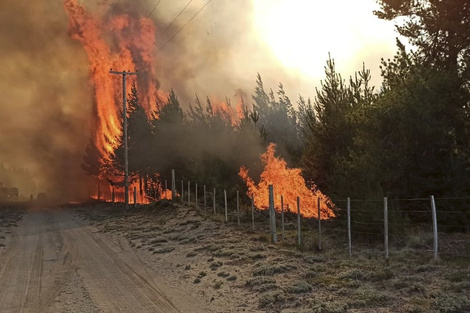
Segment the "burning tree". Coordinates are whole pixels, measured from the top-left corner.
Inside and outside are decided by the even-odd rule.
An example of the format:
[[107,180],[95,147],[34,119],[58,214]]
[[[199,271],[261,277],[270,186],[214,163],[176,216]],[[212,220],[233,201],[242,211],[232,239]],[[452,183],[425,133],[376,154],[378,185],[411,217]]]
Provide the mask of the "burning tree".
[[261,155],[261,160],[264,165],[264,169],[261,175],[260,183],[256,184],[248,175],[248,169],[244,167],[240,168],[239,175],[246,183],[248,190],[247,195],[253,198],[255,205],[261,209],[267,209],[269,206],[269,201],[268,186],[273,184],[275,192],[275,204],[277,210],[280,210],[281,196],[283,196],[284,203],[286,211],[297,212],[296,203],[298,196],[300,199],[300,211],[303,216],[318,218],[318,211],[315,209],[318,197],[321,201],[320,210],[322,219],[328,219],[336,216],[332,209],[336,208],[330,198],[325,195],[318,190],[314,184],[311,188],[307,187],[304,179],[301,174],[301,170],[297,168],[290,169],[286,165],[286,161],[281,158],[275,157],[275,144],[271,143],[268,147],[266,152]]
[[[150,127],[145,119],[151,117],[155,109],[155,103],[165,97],[165,93],[158,89],[159,83],[156,78],[155,67],[156,39],[154,22],[147,17],[142,16],[135,10],[131,10],[122,6],[114,6],[110,4],[103,4],[102,9],[107,10],[106,14],[92,15],[84,5],[79,4],[77,0],[64,0],[64,7],[69,19],[69,36],[82,44],[89,60],[91,83],[94,90],[94,110],[97,114],[94,118],[92,140],[86,152],[83,166],[86,172],[92,176],[119,184],[119,180],[122,175],[119,158],[122,153],[120,146],[122,133],[122,92],[131,93],[129,101],[130,116],[129,127],[129,136],[131,140],[129,148],[129,165],[132,174],[136,175],[140,178],[148,176],[149,172],[148,159],[149,151],[144,148],[149,142],[137,137],[146,137]],[[109,76],[109,68],[129,70],[139,70],[136,84],[126,90],[122,90],[120,80]]]

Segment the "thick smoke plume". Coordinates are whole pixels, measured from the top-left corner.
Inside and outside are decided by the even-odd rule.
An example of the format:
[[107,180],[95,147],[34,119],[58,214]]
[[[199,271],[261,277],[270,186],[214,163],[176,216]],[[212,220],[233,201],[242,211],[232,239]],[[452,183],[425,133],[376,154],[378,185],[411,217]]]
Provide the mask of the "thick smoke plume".
[[[93,85],[89,59],[83,46],[69,31],[70,21],[65,9],[67,2],[41,0],[35,1],[11,1],[1,0],[0,23],[1,68],[0,91],[2,97],[0,120],[0,162],[8,169],[0,180],[8,181],[18,187],[23,196],[45,192],[56,199],[69,200],[87,197],[89,188],[89,181],[81,167],[86,146],[96,133],[97,121],[97,110],[95,94],[97,86]],[[254,70],[284,80],[279,67],[272,67],[273,62],[269,62],[269,54],[260,47],[251,32],[251,1],[214,1],[189,24],[181,28],[199,9],[206,1],[194,1],[172,25],[171,22],[186,3],[178,1],[162,1],[150,15],[155,1],[100,1],[90,5],[84,1],[76,1],[105,29],[114,26],[105,24],[111,16],[122,13],[151,19],[156,30],[155,41],[156,50],[152,53],[152,68],[145,70],[154,71],[155,80],[146,81],[156,88],[155,93],[166,92],[173,87],[185,106],[194,99],[194,94],[236,97],[237,90],[241,89],[250,94],[254,78]],[[109,43],[113,55],[113,38],[102,38]],[[25,171],[28,175],[11,174]],[[181,29],[177,37],[172,36]],[[132,34],[121,34],[131,38]],[[109,81],[118,79],[110,76]]]

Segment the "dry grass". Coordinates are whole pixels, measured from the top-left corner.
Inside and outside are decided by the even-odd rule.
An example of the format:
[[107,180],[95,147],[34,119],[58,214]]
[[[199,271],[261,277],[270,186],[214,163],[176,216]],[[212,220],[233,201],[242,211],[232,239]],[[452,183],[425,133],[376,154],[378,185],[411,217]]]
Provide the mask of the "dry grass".
[[443,245],[448,248],[455,239],[460,249],[454,254],[443,253],[437,263],[431,260],[432,254],[429,250],[429,234],[418,231],[404,233],[401,241],[391,241],[390,258],[388,264],[384,261],[381,241],[355,240],[353,244],[353,257],[348,256],[344,233],[324,227],[322,251],[317,251],[317,232],[307,225],[303,231],[304,244],[298,246],[295,228],[287,229],[284,239],[273,246],[265,221],[256,221],[256,231],[252,231],[249,220],[239,228],[236,223],[223,223],[223,217],[200,214],[193,209],[178,205],[173,207],[167,203],[162,207],[154,205],[151,209],[143,207],[130,212],[118,208],[104,207],[77,211],[85,218],[89,220],[102,231],[117,232],[128,238],[133,246],[145,248],[140,251],[158,254],[162,261],[171,260],[179,266],[172,267],[176,279],[183,279],[192,287],[205,292],[207,296],[217,298],[223,293],[236,297],[240,292],[240,301],[250,307],[277,313],[289,307],[292,312],[307,313],[383,312],[416,312],[447,313],[470,311],[470,246],[465,242],[470,242],[470,236],[460,234],[443,236]]

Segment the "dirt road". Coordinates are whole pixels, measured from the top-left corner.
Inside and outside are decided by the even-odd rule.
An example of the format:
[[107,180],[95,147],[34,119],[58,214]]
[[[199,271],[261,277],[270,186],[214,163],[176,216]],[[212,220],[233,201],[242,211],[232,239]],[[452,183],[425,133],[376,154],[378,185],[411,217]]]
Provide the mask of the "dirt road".
[[178,312],[203,312],[208,310],[198,309],[190,299],[182,298],[176,293],[168,289],[156,273],[145,265],[128,245],[126,241],[112,242],[104,235],[97,232],[95,228],[86,225],[77,217],[62,209],[38,209],[27,211],[18,226],[12,229],[12,239],[4,252],[0,254],[0,312],[163,312],[167,313]]

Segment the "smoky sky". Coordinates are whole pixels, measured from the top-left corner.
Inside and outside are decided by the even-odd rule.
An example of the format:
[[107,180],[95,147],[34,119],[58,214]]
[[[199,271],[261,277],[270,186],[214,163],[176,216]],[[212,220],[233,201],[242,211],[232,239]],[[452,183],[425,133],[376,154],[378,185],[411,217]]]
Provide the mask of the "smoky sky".
[[86,60],[79,45],[68,38],[66,30],[67,18],[63,11],[62,4],[57,1],[9,1],[1,0],[0,21],[0,90],[1,96],[0,131],[0,160],[6,167],[25,168],[30,172],[36,188],[30,188],[30,182],[22,181],[23,177],[10,177],[9,180],[19,188],[22,195],[27,196],[31,193],[46,192],[62,199],[72,199],[79,195],[86,189],[83,184],[85,180],[80,167],[84,147],[89,137],[91,104],[90,90]]
[[[86,196],[89,188],[88,181],[81,168],[84,152],[93,131],[93,90],[89,75],[88,61],[82,45],[67,36],[68,18],[64,10],[62,1],[40,0],[31,1],[21,0],[14,1],[0,0],[0,91],[1,95],[0,130],[0,161],[8,168],[26,168],[30,173],[36,188],[31,187],[31,182],[21,177],[4,178],[20,188],[20,193],[27,197],[31,193],[45,192],[61,199],[69,200]],[[238,88],[246,88],[256,77],[244,77],[243,66],[252,66],[256,59],[256,53],[247,56],[247,65],[233,64],[238,52],[237,45],[255,44],[250,36],[250,1],[214,1],[175,37],[170,39],[202,5],[204,1],[195,1],[162,36],[163,32],[187,1],[163,1],[150,16],[157,26],[157,46],[166,45],[155,54],[157,78],[165,91],[174,87],[184,105],[192,101],[196,92],[203,97],[207,95],[234,96]],[[85,6],[94,16],[101,17],[114,9],[144,16],[155,6],[155,1],[98,1]]]
[[[86,54],[81,44],[68,36],[68,19],[61,0],[0,0],[0,162],[8,168],[26,168],[32,178],[12,177],[5,179],[18,187],[23,195],[27,196],[31,193],[46,192],[60,199],[70,200],[88,196],[89,180],[81,168],[85,149],[94,131],[95,114],[92,85],[89,74],[89,66]],[[157,1],[102,0],[98,1],[79,1],[94,17],[105,20],[105,15],[120,12],[152,18],[157,28],[156,38],[155,69],[159,88],[166,91],[173,87],[184,109],[193,101],[196,93],[202,99],[209,95],[221,99],[228,97],[236,103],[237,95],[243,94],[248,105],[255,86],[256,72],[261,73],[266,86],[276,88],[279,81],[283,82],[287,91],[298,82],[275,59],[254,34],[252,0],[223,1],[213,0],[196,16],[197,11],[205,4],[207,0],[194,0],[175,22],[171,24],[174,18],[188,2],[184,0],[178,1],[161,0],[155,10],[151,12]],[[192,21],[185,25],[193,17]]]

